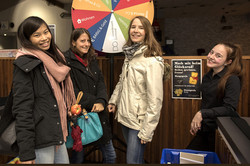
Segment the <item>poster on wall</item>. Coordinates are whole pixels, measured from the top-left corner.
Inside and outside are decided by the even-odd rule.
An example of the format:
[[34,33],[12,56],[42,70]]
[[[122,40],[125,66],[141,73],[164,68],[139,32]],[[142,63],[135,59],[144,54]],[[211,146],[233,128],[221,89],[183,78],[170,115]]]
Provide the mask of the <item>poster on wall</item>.
[[54,40],[56,44],[56,25],[54,24],[50,24],[48,25],[54,39]]
[[200,59],[172,59],[172,66],[173,70],[172,79],[172,98],[177,99],[201,99],[201,93],[199,90],[200,84],[201,86],[202,66],[202,60]]

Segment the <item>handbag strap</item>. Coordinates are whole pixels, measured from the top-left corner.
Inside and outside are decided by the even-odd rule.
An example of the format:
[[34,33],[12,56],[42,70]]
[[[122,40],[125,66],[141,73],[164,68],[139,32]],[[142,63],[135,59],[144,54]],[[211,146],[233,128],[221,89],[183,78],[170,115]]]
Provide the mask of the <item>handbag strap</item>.
[[86,120],[88,119],[88,115],[86,114],[88,114],[86,110],[87,109],[83,109],[82,111],[84,116]]
[[[80,101],[83,95],[83,92],[81,91],[79,91],[75,105],[76,103],[77,105]],[[70,116],[71,118],[72,114],[71,111],[72,107],[68,112],[68,116]],[[72,120],[70,123],[70,126],[74,125],[73,124]]]
[[83,95],[83,92],[81,91],[79,91],[76,102],[77,105],[79,103]]

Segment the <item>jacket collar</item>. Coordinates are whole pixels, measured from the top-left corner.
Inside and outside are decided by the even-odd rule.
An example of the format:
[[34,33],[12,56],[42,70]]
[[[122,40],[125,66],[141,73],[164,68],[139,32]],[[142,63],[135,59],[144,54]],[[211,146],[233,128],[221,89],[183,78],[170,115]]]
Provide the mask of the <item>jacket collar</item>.
[[67,60],[67,62],[69,62],[73,60],[76,61],[78,61],[73,52],[69,49],[70,50],[67,50],[64,54],[64,55]]
[[144,45],[138,49],[135,53],[134,56],[136,56],[142,54],[146,51],[147,47],[148,46]]
[[[220,78],[226,73],[227,69],[226,65],[223,70],[218,73],[214,75],[214,78],[216,76]],[[209,73],[209,77],[212,78],[213,77],[213,69],[210,69]]]
[[74,53],[69,49],[69,50],[65,52],[65,55],[64,53],[68,66],[77,68],[81,70],[82,69],[84,65],[79,62],[79,61],[76,57]]
[[43,62],[39,59],[33,56],[29,55],[25,55],[18,57],[14,62],[14,64],[24,71],[25,72],[30,72],[32,70],[41,63]]
[[69,67],[78,69],[79,70],[86,74],[92,78],[93,76],[89,73],[91,72],[88,72],[86,67],[78,60],[73,52],[69,49],[70,50],[66,51],[64,55],[65,55],[66,60]]
[[[136,57],[138,56],[145,55],[143,53],[146,51],[147,47],[148,46],[144,45],[138,49],[134,54],[132,59],[131,60]],[[131,61],[126,58],[125,61],[129,62],[127,61]]]

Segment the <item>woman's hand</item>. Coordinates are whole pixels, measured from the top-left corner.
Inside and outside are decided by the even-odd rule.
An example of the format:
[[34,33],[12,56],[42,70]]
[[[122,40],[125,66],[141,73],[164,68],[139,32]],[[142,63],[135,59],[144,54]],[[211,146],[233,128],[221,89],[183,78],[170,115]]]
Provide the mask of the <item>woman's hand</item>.
[[102,103],[95,103],[92,108],[91,112],[98,112],[96,113],[103,111],[104,109],[104,107]]
[[107,107],[109,112],[113,112],[113,114],[116,110],[116,106],[113,104],[109,104]]
[[35,160],[32,160],[28,161],[22,161],[24,162],[20,161],[19,164],[35,164]]
[[141,144],[146,144],[147,142],[141,139]]
[[195,115],[191,123],[190,133],[193,135],[194,135],[198,132],[197,131],[201,129],[201,122],[203,119],[202,120],[202,115],[200,111],[198,111]]

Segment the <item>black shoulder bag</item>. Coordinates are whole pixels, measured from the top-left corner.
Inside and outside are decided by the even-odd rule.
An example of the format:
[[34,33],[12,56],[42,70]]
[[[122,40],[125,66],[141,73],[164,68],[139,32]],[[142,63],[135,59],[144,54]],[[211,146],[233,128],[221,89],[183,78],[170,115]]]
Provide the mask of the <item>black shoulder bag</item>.
[[0,154],[8,155],[10,156],[14,156],[14,157],[18,155],[18,146],[16,142],[15,122],[15,121],[12,115],[13,96],[12,90],[12,88],[8,97],[4,107],[0,110],[1,115],[0,118]]

